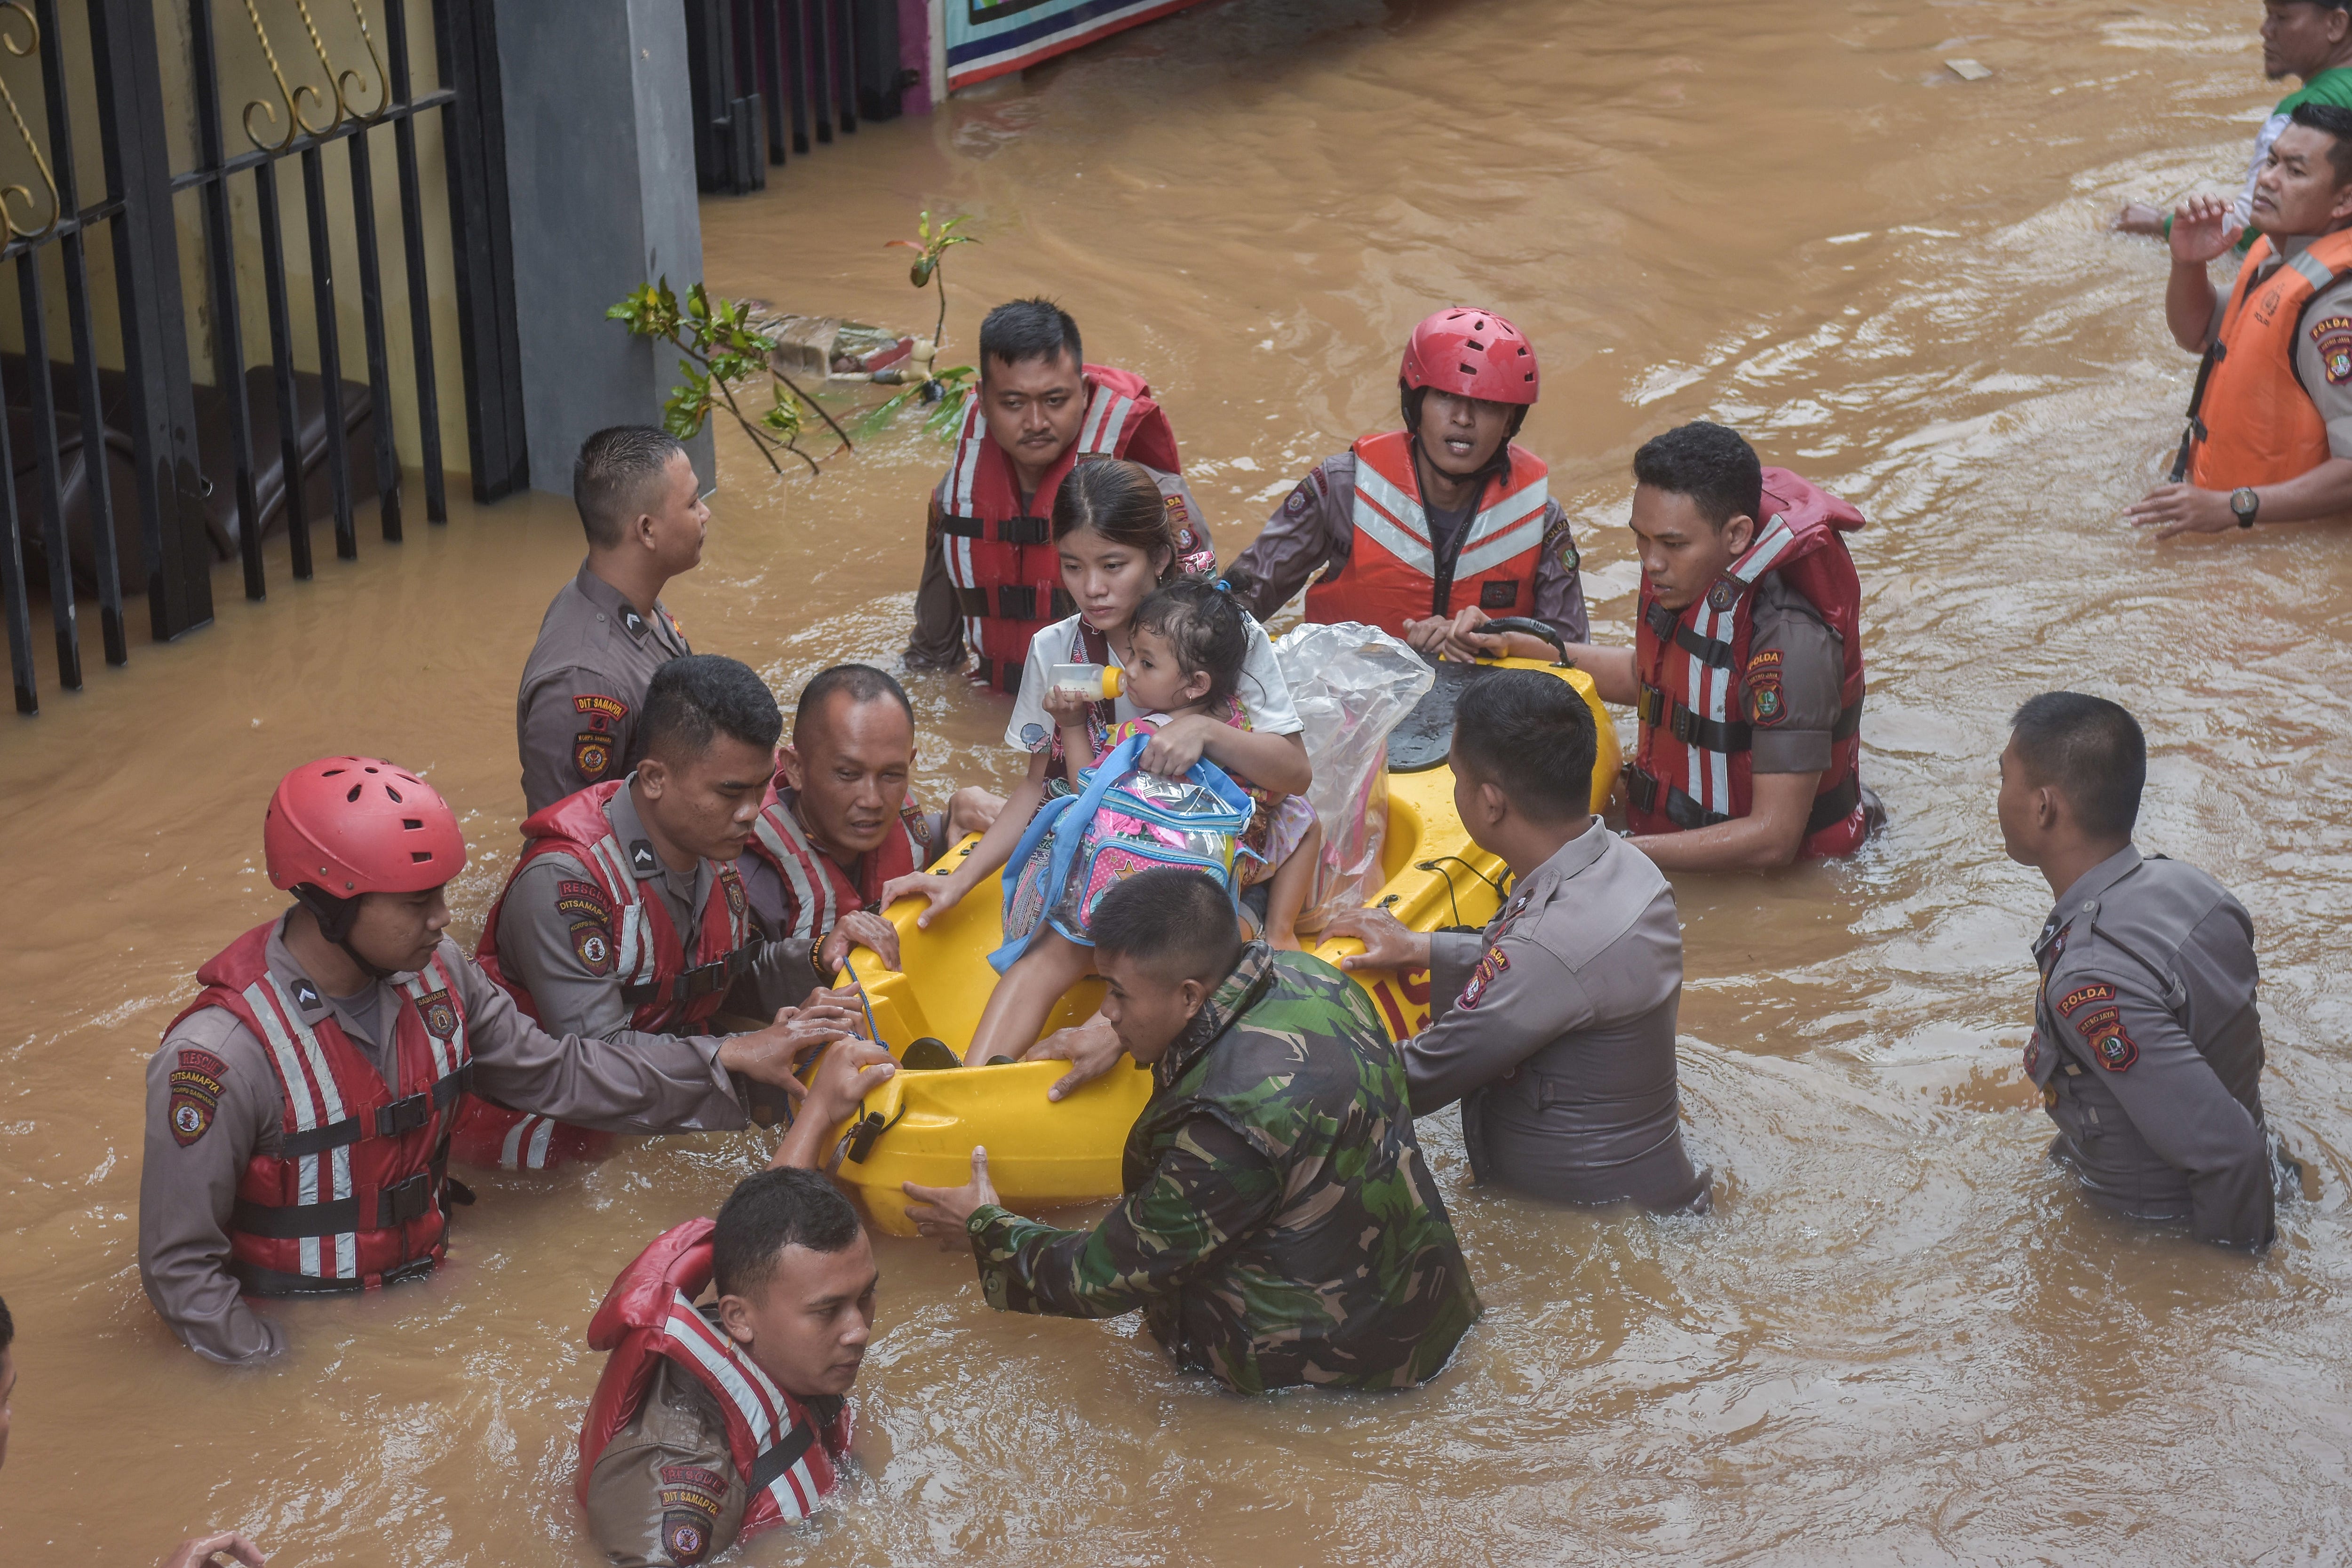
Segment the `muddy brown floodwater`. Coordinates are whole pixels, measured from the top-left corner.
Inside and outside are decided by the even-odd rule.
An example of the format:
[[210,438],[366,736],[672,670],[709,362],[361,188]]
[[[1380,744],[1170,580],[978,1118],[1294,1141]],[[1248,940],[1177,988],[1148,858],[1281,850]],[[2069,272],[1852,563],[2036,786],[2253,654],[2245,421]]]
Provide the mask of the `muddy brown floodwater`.
[[[1601,636],[1626,635],[1635,572],[1622,523],[1629,453],[1648,432],[1706,414],[1861,503],[1871,679],[1864,763],[1895,822],[1852,864],[1677,883],[1689,951],[1681,1056],[1692,1144],[1718,1173],[1715,1215],[1666,1220],[1557,1212],[1471,1188],[1453,1114],[1423,1129],[1489,1310],[1447,1374],[1412,1394],[1238,1400],[1171,1374],[1139,1329],[992,1314],[964,1259],[888,1241],[878,1335],[859,1392],[871,1462],[837,1507],[743,1553],[754,1563],[2346,1562],[2352,1105],[2339,933],[2352,907],[2347,710],[2352,538],[2284,528],[2208,546],[2150,547],[2116,522],[2169,447],[2192,367],[2163,333],[2159,252],[2101,232],[2116,202],[2235,181],[2265,95],[2247,4],[1821,4],[1665,7],[1538,0],[1234,0],[1157,25],[919,121],[876,126],[779,174],[764,196],[705,205],[709,279],[724,293],[928,326],[884,241],[923,207],[970,212],[984,245],[954,253],[951,336],[969,349],[982,305],[1043,289],[1076,310],[1093,354],[1146,371],[1168,404],[1228,555],[1310,462],[1392,417],[1397,343],[1425,308],[1458,297],[1508,310],[1541,348],[1547,395],[1525,432],[1580,525]],[[286,1308],[295,1352],[266,1372],[227,1373],[176,1348],[140,1295],[134,1258],[142,1067],[200,961],[278,906],[257,870],[263,799],[281,769],[325,750],[374,750],[427,770],[465,815],[478,853],[454,900],[467,941],[514,848],[513,689],[541,609],[579,552],[568,506],[541,497],[428,529],[247,607],[224,579],[220,624],[0,735],[12,908],[0,963],[0,1285],[19,1321],[16,1440],[0,1484],[0,1561],[140,1564],[210,1521],[261,1536],[287,1564],[578,1564],[590,1560],[570,1498],[574,1427],[598,1370],[581,1333],[614,1272],[659,1228],[715,1205],[763,1152],[754,1135],[647,1142],[584,1175],[484,1181],[440,1278],[367,1300]],[[2015,701],[2062,683],[2125,699],[2148,724],[2154,758],[2140,843],[2210,868],[2252,908],[2263,944],[2270,1115],[2313,1171],[2260,1261],[2111,1223],[2065,1190],[2018,1068],[2044,889],[1999,853],[1990,770]],[[670,596],[698,647],[746,657],[786,691],[827,661],[897,655],[940,447],[908,429],[807,480],[775,481],[729,440],[708,563]],[[935,676],[918,680],[925,784],[1013,775],[992,701]],[[1965,84],[1939,62],[1963,54],[1996,73]]]

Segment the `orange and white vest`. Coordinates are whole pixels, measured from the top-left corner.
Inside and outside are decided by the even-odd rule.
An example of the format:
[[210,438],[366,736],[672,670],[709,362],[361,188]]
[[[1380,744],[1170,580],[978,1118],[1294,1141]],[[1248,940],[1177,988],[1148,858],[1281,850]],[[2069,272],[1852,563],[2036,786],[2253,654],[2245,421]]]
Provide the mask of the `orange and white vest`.
[[2352,230],[2340,230],[2323,236],[2259,281],[2255,274],[2277,250],[2267,235],[2257,240],[2243,262],[2221,322],[2192,435],[2190,481],[2200,489],[2225,490],[2285,482],[2310,471],[2332,457],[2325,422],[2295,371],[2295,350],[2306,310],[2317,295],[2352,268]]
[[[485,921],[476,959],[481,969],[512,996],[522,1014],[539,1023],[540,1013],[529,991],[503,973],[496,942],[499,914],[522,869],[544,856],[562,851],[589,868],[608,919],[608,931],[585,932],[579,940],[591,951],[609,942],[606,956],[632,1011],[628,1027],[649,1034],[687,1032],[710,1016],[754,956],[748,897],[731,863],[719,869],[715,896],[707,901],[691,961],[661,899],[646,895],[604,807],[627,780],[593,784],[533,815],[522,825],[527,845]],[[457,1132],[452,1152],[463,1163],[487,1168],[547,1170],[573,1160],[600,1158],[612,1148],[612,1134],[562,1123],[471,1096]]]
[[1546,465],[1516,446],[1509,448],[1509,474],[1490,479],[1449,563],[1439,561],[1418,488],[1409,434],[1400,431],[1361,438],[1352,447],[1357,459],[1351,551],[1340,568],[1307,588],[1306,618],[1316,623],[1362,622],[1402,638],[1405,620],[1453,615],[1457,598],[1497,615],[1533,614],[1535,576],[1549,500]]
[[751,1493],[739,1538],[809,1515],[837,1483],[836,1463],[851,1445],[854,1421],[845,1402],[829,1420],[819,1421],[801,1400],[785,1392],[692,1304],[711,1279],[713,1222],[706,1217],[685,1222],[665,1233],[623,1270],[589,1325],[589,1345],[609,1354],[582,1428],[577,1489],[584,1505],[596,1459],[638,1412],[659,1359],[674,1362],[706,1389],[723,1415],[733,1466]]
[[205,991],[166,1030],[207,1006],[225,1009],[261,1043],[278,1080],[283,1106],[279,1152],[251,1154],[238,1181],[229,1225],[230,1269],[247,1294],[268,1296],[362,1290],[431,1273],[443,1257],[446,1229],[443,1194],[450,1127],[473,1070],[463,1001],[438,953],[401,986],[392,1053],[397,1081],[390,1086],[330,1015],[313,1026],[267,963],[267,949],[276,921],[255,927],[198,971]]
[[772,779],[748,850],[776,869],[785,895],[787,929],[770,936],[818,941],[847,912],[875,907],[884,886],[892,879],[924,868],[931,859],[928,820],[911,798],[901,806],[898,819],[877,848],[862,856],[855,878],[811,842]]
[[1660,834],[1710,826],[1750,814],[1752,728],[1736,698],[1750,670],[1755,584],[1770,571],[1802,595],[1842,640],[1841,717],[1833,729],[1830,765],[1822,773],[1801,853],[1810,857],[1844,855],[1858,847],[1869,831],[1858,774],[1860,714],[1864,688],[1858,577],[1841,534],[1866,526],[1859,510],[1783,468],[1765,468],[1761,522],[1754,542],[1710,587],[1678,613],[1660,605],[1646,579],[1642,589],[1635,649],[1640,727],[1635,756],[1624,768],[1629,825],[1637,834]]
[[1181,472],[1172,428],[1144,379],[1114,366],[1084,365],[1088,401],[1076,440],[1045,474],[1025,514],[1009,458],[986,428],[977,389],[971,395],[941,495],[941,542],[947,572],[957,592],[968,648],[980,658],[978,673],[984,683],[1016,693],[1030,642],[1035,632],[1072,612],[1055,600],[1062,593],[1058,553],[1052,542],[1050,517],[1060,482],[1082,457],[1098,454],[1127,458],[1164,473]]

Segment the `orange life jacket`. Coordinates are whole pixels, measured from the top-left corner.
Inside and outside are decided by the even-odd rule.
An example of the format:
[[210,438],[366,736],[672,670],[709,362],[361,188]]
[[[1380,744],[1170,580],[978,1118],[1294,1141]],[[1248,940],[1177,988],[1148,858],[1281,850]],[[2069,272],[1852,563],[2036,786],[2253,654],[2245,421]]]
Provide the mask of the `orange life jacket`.
[[[948,574],[956,589],[969,649],[979,658],[978,674],[985,683],[1017,693],[1030,640],[1036,631],[1073,612],[1061,587],[1059,555],[1052,542],[1050,517],[1059,484],[1081,457],[1099,453],[1126,458],[1163,472],[1181,472],[1172,428],[1144,379],[1114,366],[1084,365],[1088,401],[1077,437],[1042,478],[1031,503],[1034,513],[1024,513],[1011,462],[985,426],[977,389],[971,394],[942,492],[941,542]],[[1180,538],[1179,555],[1190,552]]]
[[824,1421],[780,1387],[692,1304],[712,1277],[712,1220],[696,1217],[663,1234],[621,1273],[589,1324],[589,1345],[608,1356],[581,1432],[577,1491],[584,1506],[596,1459],[640,1408],[659,1359],[678,1364],[710,1394],[724,1418],[733,1466],[751,1493],[739,1538],[808,1515],[837,1484],[835,1463],[850,1447],[854,1420],[845,1401]]
[[833,929],[845,912],[875,907],[887,882],[927,867],[931,859],[928,820],[911,798],[903,804],[897,822],[876,848],[861,856],[855,878],[809,842],[789,803],[782,799],[777,783],[772,780],[748,850],[776,869],[785,895],[785,930],[770,935],[815,941]]
[[2257,272],[2277,251],[2267,236],[2257,240],[2242,264],[2221,320],[2192,432],[2191,482],[2200,488],[2224,490],[2284,482],[2308,472],[2332,457],[2326,424],[2295,371],[2294,353],[2305,312],[2317,295],[2352,268],[2352,229],[2320,236],[2301,254],[2258,280]]
[[278,1080],[283,1103],[280,1152],[251,1154],[239,1178],[229,1224],[230,1269],[247,1294],[268,1296],[362,1290],[431,1273],[444,1255],[446,1226],[443,1191],[454,1108],[473,1076],[464,1005],[438,953],[402,985],[392,1050],[397,1082],[389,1085],[331,1016],[312,1026],[267,963],[275,921],[252,929],[198,971],[205,991],[165,1031],[205,1007],[231,1013],[263,1046]]
[[1624,769],[1631,827],[1643,835],[1686,830],[1746,816],[1751,810],[1752,729],[1734,700],[1749,670],[1755,584],[1768,572],[1777,572],[1843,640],[1842,714],[1833,731],[1831,762],[1822,773],[1801,854],[1843,856],[1859,847],[1869,831],[1858,778],[1859,726],[1864,686],[1858,576],[1840,533],[1866,526],[1857,509],[1783,468],[1765,468],[1762,523],[1753,544],[1706,591],[1678,613],[1665,609],[1644,580],[1636,632],[1639,734],[1635,757]]
[[[476,959],[485,973],[509,994],[523,1015],[539,1023],[537,1005],[525,988],[503,973],[496,941],[499,913],[523,868],[546,855],[562,851],[588,868],[594,883],[560,889],[562,897],[581,900],[573,934],[585,960],[600,952],[618,978],[624,1000],[633,1007],[628,1027],[640,1032],[674,1033],[690,1030],[711,1016],[753,957],[747,894],[732,864],[719,868],[712,896],[705,905],[692,963],[660,898],[645,896],[630,864],[631,847],[622,845],[604,808],[627,780],[615,780],[590,786],[532,815],[522,826],[527,844],[485,921]],[[455,1136],[452,1152],[462,1163],[502,1169],[550,1169],[573,1160],[601,1158],[611,1151],[613,1136],[469,1097]]]
[[1535,574],[1549,499],[1545,464],[1516,446],[1509,448],[1509,474],[1491,479],[1481,496],[1481,505],[1456,540],[1452,562],[1439,561],[1419,491],[1409,434],[1400,431],[1360,438],[1352,447],[1357,458],[1351,551],[1340,568],[1307,588],[1305,616],[1317,624],[1352,621],[1372,625],[1402,638],[1405,620],[1453,615],[1456,596],[1495,614],[1533,614]]

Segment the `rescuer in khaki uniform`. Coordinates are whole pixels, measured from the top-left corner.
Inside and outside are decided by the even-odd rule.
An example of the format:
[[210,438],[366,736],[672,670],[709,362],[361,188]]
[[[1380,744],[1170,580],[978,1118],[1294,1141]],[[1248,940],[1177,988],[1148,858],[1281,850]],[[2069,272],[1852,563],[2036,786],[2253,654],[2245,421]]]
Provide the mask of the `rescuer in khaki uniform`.
[[2032,948],[2041,976],[2024,1066],[2057,1130],[2049,1156],[2074,1171],[2085,1197],[2137,1219],[2185,1222],[2197,1238],[2252,1249],[2274,1237],[2275,1178],[2260,1101],[2264,1050],[2257,1003],[2258,969],[2251,918],[2214,879],[2180,862],[2142,855],[2132,840],[2146,771],[2146,742],[2137,721],[2113,701],[2057,691],[2034,698],[2019,709],[2001,762],[1998,815],[2008,855],[2042,872],[2057,901]]
[[139,1226],[141,1281],[167,1326],[194,1351],[225,1363],[260,1361],[284,1348],[284,1331],[246,1298],[363,1290],[433,1272],[446,1250],[447,1135],[467,1085],[537,1112],[612,1131],[652,1132],[742,1128],[747,1080],[797,1093],[791,1068],[798,1053],[855,1033],[852,1016],[831,1003],[782,1015],[771,1028],[739,1036],[641,1037],[628,1046],[541,1031],[447,937],[444,886],[464,868],[467,849],[454,814],[429,784],[387,762],[328,757],[290,773],[273,796],[264,831],[268,875],[297,904],[239,939],[199,971],[205,991],[171,1025],[149,1068]]
[[1500,671],[1470,685],[1457,703],[1452,760],[1464,821],[1474,840],[1511,868],[1515,891],[1483,933],[1412,932],[1383,910],[1348,910],[1334,917],[1329,935],[1360,937],[1367,951],[1341,960],[1343,968],[1428,969],[1433,1023],[1402,1045],[1414,1116],[1428,1116],[1458,1100],[1474,1175],[1539,1197],[1584,1205],[1631,1201],[1658,1210],[1707,1207],[1707,1173],[1695,1170],[1681,1141],[1675,1042],[1683,941],[1671,888],[1654,864],[1590,814],[1588,786],[1598,742],[1590,709],[1566,683],[1535,671]]
[[690,460],[680,444],[664,432],[646,426],[614,426],[590,436],[574,464],[573,494],[588,542],[588,559],[551,603],[522,677],[516,711],[526,812],[535,813],[586,786],[627,775],[642,754],[639,711],[646,686],[658,666],[692,649],[658,597],[667,581],[698,564],[709,518]]

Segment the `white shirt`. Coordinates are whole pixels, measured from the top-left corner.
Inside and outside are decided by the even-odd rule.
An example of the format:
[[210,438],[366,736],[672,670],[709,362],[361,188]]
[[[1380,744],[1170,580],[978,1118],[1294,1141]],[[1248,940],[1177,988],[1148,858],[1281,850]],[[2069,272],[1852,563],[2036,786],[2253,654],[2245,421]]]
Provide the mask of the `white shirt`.
[[[1030,645],[1019,690],[1005,735],[1006,745],[1034,754],[1048,751],[1057,724],[1043,705],[1054,664],[1089,662],[1080,633],[1081,616],[1074,615],[1036,633]],[[1250,641],[1237,693],[1254,731],[1274,734],[1297,734],[1305,730],[1268,638],[1260,623],[1245,615]],[[1139,710],[1122,695],[1115,703],[1116,718],[1122,721],[1139,717]],[[1116,648],[1108,654],[1113,668],[1121,667]]]

